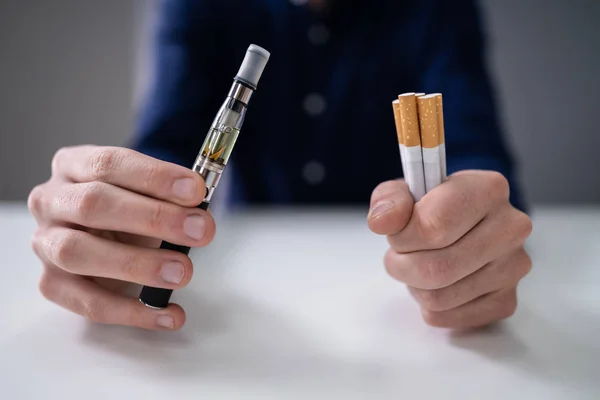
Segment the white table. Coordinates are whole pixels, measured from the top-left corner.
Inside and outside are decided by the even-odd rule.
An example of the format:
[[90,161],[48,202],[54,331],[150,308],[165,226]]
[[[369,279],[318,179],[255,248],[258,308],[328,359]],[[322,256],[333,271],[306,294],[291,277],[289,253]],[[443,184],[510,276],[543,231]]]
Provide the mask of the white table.
[[2,257],[0,301],[4,306],[0,322],[0,399],[181,399],[185,398],[338,399],[600,399],[600,209],[540,209],[536,215],[530,249],[536,266],[520,288],[520,309],[511,320],[494,329],[464,336],[426,326],[404,287],[387,276],[380,262],[386,248],[385,240],[368,232],[361,212],[252,213],[218,218],[218,236],[210,248],[193,250],[197,273],[190,286],[173,297],[188,310],[188,323],[182,331],[156,333],[120,327],[93,325],[43,300],[36,290],[41,267],[28,246],[35,225],[22,204],[0,206],[0,246]]

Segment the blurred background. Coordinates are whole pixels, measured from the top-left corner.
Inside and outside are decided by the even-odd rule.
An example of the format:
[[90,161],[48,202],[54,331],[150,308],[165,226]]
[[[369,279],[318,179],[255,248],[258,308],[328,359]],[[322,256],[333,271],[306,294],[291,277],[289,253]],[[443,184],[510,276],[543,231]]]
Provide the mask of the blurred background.
[[[0,200],[25,200],[32,187],[48,178],[51,156],[60,147],[74,144],[123,145],[131,133],[138,103],[142,96],[150,73],[147,69],[148,37],[158,0],[0,0]],[[535,204],[585,204],[600,203],[600,133],[597,125],[600,54],[600,0],[482,0],[490,46],[489,61],[495,80],[507,134],[520,164],[521,179],[528,199]]]

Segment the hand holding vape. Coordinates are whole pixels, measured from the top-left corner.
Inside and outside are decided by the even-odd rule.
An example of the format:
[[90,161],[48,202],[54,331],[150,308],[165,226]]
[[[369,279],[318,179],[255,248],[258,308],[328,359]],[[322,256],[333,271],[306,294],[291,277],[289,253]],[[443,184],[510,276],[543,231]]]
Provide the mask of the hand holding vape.
[[[243,124],[249,102],[255,90],[270,56],[268,51],[252,43],[248,49],[230,90],[215,118],[192,168],[203,177],[207,187],[206,195],[203,201],[198,207],[207,211],[212,197],[231,154]],[[139,300],[148,307],[160,309],[167,307],[172,293],[172,289],[157,288],[144,286],[139,296]],[[189,247],[173,244],[163,241],[160,248],[177,251],[186,255],[191,251]]]

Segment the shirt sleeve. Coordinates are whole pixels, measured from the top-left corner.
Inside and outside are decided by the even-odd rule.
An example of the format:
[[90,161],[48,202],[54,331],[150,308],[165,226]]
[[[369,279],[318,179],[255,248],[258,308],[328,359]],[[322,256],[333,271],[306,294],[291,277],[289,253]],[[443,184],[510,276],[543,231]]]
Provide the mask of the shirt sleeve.
[[213,82],[230,82],[223,78],[219,63],[227,52],[219,50],[226,47],[224,31],[218,11],[217,2],[203,1],[167,0],[159,3],[160,7],[152,38],[150,83],[147,93],[141,105],[130,147],[143,153],[159,159],[191,167],[206,134],[222,100],[216,93],[224,96],[228,88],[222,85],[218,86]]
[[486,65],[486,46],[480,11],[475,1],[461,0],[450,1],[438,0],[429,8],[435,14],[430,19],[429,34],[425,36],[429,42],[424,48],[431,49],[422,59],[423,65],[418,66],[420,83],[419,90],[430,92],[441,92],[443,96],[446,147],[448,174],[465,169],[493,170],[502,173],[509,181],[511,188],[511,204],[524,211],[526,207],[516,175],[516,165],[503,135],[491,80]]

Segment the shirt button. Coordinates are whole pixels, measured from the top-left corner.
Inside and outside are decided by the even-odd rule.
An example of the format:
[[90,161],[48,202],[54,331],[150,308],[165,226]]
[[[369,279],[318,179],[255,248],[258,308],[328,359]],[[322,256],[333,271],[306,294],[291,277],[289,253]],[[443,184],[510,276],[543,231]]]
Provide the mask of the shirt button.
[[323,96],[317,93],[311,93],[306,96],[304,100],[304,108],[307,113],[312,116],[318,116],[324,113],[327,106],[326,102]]
[[308,39],[310,43],[317,46],[326,44],[328,42],[330,35],[329,30],[322,24],[318,24],[311,26],[308,30]]
[[315,161],[310,161],[303,167],[302,173],[304,180],[308,183],[312,185],[316,185],[320,183],[324,180],[325,176],[325,169],[323,165],[319,162]]

